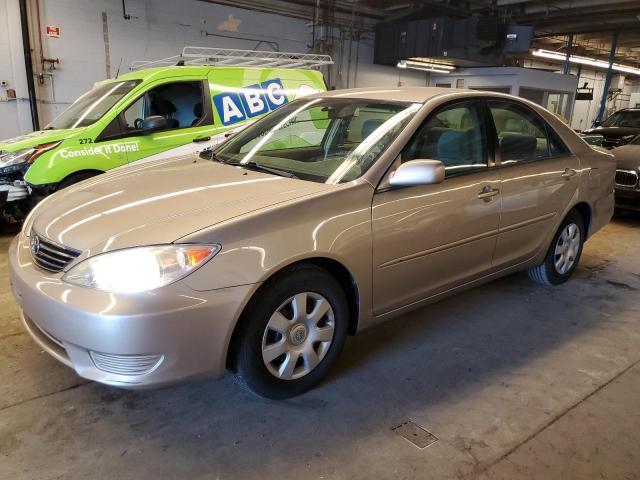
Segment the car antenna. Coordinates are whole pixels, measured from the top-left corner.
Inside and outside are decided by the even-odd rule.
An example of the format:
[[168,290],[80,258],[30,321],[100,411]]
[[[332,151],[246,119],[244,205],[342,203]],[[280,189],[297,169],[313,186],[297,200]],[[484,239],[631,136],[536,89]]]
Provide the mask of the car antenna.
[[120,70],[122,63],[122,57],[121,57],[118,67],[115,78],[116,79],[118,78]]

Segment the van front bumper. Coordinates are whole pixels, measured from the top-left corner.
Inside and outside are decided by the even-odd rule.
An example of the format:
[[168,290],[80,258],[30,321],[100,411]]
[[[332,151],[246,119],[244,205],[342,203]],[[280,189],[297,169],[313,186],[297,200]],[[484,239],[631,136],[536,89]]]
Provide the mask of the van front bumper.
[[138,294],[116,294],[72,285],[60,280],[62,275],[46,272],[32,263],[27,237],[20,235],[12,242],[9,251],[10,280],[13,293],[19,305],[24,327],[41,347],[59,361],[73,368],[82,377],[109,385],[130,389],[154,387],[202,376],[219,376],[224,372],[228,345],[237,320],[245,303],[254,290],[256,285],[245,285],[203,292],[196,292],[180,282],[149,292]]

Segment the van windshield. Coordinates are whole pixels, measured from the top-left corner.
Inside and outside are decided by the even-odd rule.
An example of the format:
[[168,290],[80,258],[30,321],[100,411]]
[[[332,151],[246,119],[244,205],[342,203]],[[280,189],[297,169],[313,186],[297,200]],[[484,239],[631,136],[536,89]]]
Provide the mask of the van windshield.
[[351,181],[361,176],[393,141],[420,108],[421,104],[350,98],[319,98],[310,100],[297,100],[279,109],[246,128],[213,152],[211,159],[238,166],[268,171],[285,176],[292,176],[305,180],[333,184]]
[[79,98],[48,125],[45,128],[45,130],[69,129],[87,126],[96,122],[116,104],[121,99],[131,91],[136,85],[140,83],[140,80],[128,80],[130,81],[111,82],[99,85],[83,95]]

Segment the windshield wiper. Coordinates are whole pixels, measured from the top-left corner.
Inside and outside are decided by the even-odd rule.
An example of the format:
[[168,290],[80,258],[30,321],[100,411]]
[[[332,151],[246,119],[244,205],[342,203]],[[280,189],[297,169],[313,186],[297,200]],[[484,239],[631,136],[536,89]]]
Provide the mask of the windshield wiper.
[[217,160],[232,166],[237,166],[248,169],[256,171],[260,171],[288,178],[297,179],[299,178],[296,175],[290,172],[266,166],[259,164],[254,161],[244,163],[240,162],[231,162],[218,159]]

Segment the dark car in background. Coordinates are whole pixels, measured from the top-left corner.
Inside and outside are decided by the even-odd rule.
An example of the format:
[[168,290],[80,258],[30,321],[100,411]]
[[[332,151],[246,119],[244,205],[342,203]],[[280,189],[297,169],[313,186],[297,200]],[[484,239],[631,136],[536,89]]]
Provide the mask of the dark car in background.
[[603,139],[602,146],[609,149],[615,148],[623,145],[632,140],[635,136],[640,135],[640,108],[631,108],[617,111],[595,127],[582,132],[583,134],[592,135],[603,135]]
[[617,165],[616,169],[615,186],[615,202],[616,210],[623,211],[633,211],[640,212],[640,134],[628,143],[612,150],[612,152],[615,156]]

